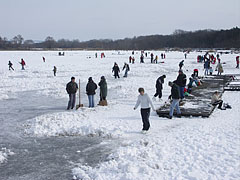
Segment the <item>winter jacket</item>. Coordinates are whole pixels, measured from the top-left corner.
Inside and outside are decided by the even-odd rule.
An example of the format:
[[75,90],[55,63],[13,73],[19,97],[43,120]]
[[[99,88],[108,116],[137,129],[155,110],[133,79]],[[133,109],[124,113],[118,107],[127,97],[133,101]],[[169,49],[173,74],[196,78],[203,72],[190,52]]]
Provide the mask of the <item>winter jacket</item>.
[[116,72],[120,72],[120,70],[118,66],[113,66],[112,71],[113,72],[118,73]]
[[130,68],[128,64],[125,64],[123,68],[123,70],[126,69],[128,71],[130,71]]
[[100,96],[104,98],[108,97],[107,96],[107,84],[105,79],[101,79],[101,80],[98,84],[100,87]]
[[160,90],[162,90],[163,86],[162,88],[162,84],[164,83],[164,77],[162,76],[158,78],[156,82],[156,88]]
[[184,61],[181,61],[179,64],[180,69],[184,64]]
[[175,84],[181,87],[185,87],[186,85],[186,76],[183,72],[182,74],[179,74],[177,78],[178,79],[174,81]]
[[76,82],[73,82],[71,81],[67,84],[66,89],[67,93],[70,94],[75,94],[77,92],[78,86]]
[[138,98],[137,102],[134,108],[135,108],[136,110],[141,103],[141,108],[144,109],[150,108],[149,103],[154,111],[154,107],[152,102],[148,95],[148,94],[145,93],[144,95],[139,95]]
[[96,94],[95,90],[97,89],[97,84],[92,81],[89,81],[86,87],[87,96],[88,95],[95,95]]
[[211,102],[211,104],[213,104],[220,100],[221,100],[220,96],[216,94],[215,93],[212,97]]
[[171,89],[171,95],[172,99],[179,99],[180,97],[179,87],[174,83]]
[[11,67],[13,64],[10,62],[7,64]]

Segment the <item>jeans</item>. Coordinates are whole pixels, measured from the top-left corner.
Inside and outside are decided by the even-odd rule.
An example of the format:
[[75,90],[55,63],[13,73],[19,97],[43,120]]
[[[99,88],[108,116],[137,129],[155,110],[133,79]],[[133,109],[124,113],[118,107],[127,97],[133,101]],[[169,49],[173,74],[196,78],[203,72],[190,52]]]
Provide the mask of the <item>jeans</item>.
[[69,94],[69,100],[67,109],[71,109],[69,108],[73,109],[75,105],[76,98],[76,94]]
[[184,88],[186,87],[179,87],[180,95],[181,99],[185,98],[184,97]]
[[128,70],[126,70],[124,76],[122,77],[127,77],[128,75]]
[[174,110],[176,106],[177,114],[181,114],[181,112],[179,106],[179,99],[173,99],[170,107],[170,111],[169,116],[171,116],[172,118],[174,111]]
[[150,112],[150,108],[146,108],[148,109],[141,109],[141,113],[143,125],[143,129],[141,130],[147,130],[145,131],[149,130],[150,126],[149,120]]
[[205,69],[204,75],[208,75],[208,70],[210,69],[206,68]]
[[89,108],[90,108],[94,107],[94,95],[88,95],[89,104]]

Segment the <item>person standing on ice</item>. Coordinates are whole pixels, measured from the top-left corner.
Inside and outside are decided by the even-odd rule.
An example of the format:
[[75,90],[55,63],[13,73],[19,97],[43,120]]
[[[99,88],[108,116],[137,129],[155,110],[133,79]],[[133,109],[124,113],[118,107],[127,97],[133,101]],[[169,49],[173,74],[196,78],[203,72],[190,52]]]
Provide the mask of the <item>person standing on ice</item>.
[[208,58],[204,63],[204,68],[205,70],[204,75],[207,76],[208,74],[208,72],[210,68],[210,60]]
[[182,60],[179,64],[179,70],[181,70],[184,65],[184,60]]
[[44,63],[45,61],[45,57],[42,57],[43,61]]
[[239,56],[236,56],[236,64],[237,64],[236,68],[239,68]]
[[154,54],[152,52],[150,56],[151,56],[151,63],[153,63],[154,59]]
[[144,58],[143,54],[141,54],[140,61],[140,63],[144,63]]
[[130,68],[128,64],[126,63],[124,63],[124,66],[122,70],[123,72],[125,68],[125,73],[123,77],[127,77],[128,75],[128,71],[130,71]]
[[86,92],[88,96],[89,104],[89,108],[93,108],[94,106],[94,95],[96,94],[95,90],[97,89],[97,84],[93,81],[92,77],[89,77],[88,82],[86,88]]
[[219,60],[215,70],[218,71],[217,75],[221,75],[223,72],[223,67],[220,61]]
[[8,66],[9,66],[9,70],[11,70],[11,68],[14,72],[14,68],[12,67],[13,65],[11,61],[9,61]]
[[76,93],[78,89],[78,86],[76,82],[75,81],[75,77],[72,77],[70,82],[67,84],[66,89],[66,90],[69,95],[69,100],[67,110],[71,109],[69,108],[73,109],[75,105],[76,99]]
[[99,104],[102,105],[107,105],[106,101],[107,93],[107,84],[106,80],[104,76],[102,76],[100,82],[98,84],[100,87],[100,100]]
[[120,69],[117,63],[115,61],[113,68],[112,67],[112,72],[114,72],[114,75],[115,79],[118,78],[120,78],[119,74],[120,70]]
[[171,88],[171,96],[170,94],[169,99],[172,99],[172,102],[170,108],[169,117],[167,118],[172,119],[175,107],[176,107],[177,113],[177,117],[181,118],[179,117],[181,117],[181,112],[179,106],[179,101],[180,97],[179,92],[179,87],[174,83],[170,81],[169,82],[168,84]]
[[157,54],[154,60],[157,65],[158,58]]
[[160,101],[161,97],[162,99],[162,92],[164,81],[164,80],[166,77],[166,75],[163,75],[159,77],[156,81],[156,83],[155,88],[156,86],[156,92],[153,98],[155,100],[158,95]]
[[20,63],[22,67],[22,70],[25,70],[24,66],[27,64],[25,62],[22,58]]
[[55,77],[56,75],[57,69],[55,65],[53,69],[54,75]]
[[186,77],[186,76],[181,69],[180,71],[179,69],[179,74],[177,78],[178,79],[173,82],[177,85],[178,85],[181,99],[185,98],[184,97],[184,89],[186,85],[186,80],[187,82]]
[[148,95],[149,94],[144,93],[144,89],[143,88],[139,88],[138,91],[141,94],[138,97],[138,99],[134,108],[135,111],[141,103],[141,114],[143,125],[142,133],[146,133],[149,130],[150,126],[149,118],[150,116],[150,104],[151,106],[153,111],[155,111],[155,109],[151,100]]
[[132,63],[132,57],[130,55],[129,59],[129,63]]

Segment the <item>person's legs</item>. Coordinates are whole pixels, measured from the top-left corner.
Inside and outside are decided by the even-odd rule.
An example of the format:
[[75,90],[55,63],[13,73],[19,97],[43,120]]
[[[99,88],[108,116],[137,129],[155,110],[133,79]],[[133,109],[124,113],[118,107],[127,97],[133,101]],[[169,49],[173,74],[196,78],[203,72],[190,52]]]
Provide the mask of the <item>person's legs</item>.
[[179,87],[180,92],[180,96],[182,100],[184,97],[184,87]]
[[182,114],[181,113],[179,106],[179,100],[176,100],[176,104],[175,105],[177,112],[178,115]]
[[147,130],[145,131],[149,130],[150,126],[149,120],[150,112],[150,108],[146,109],[141,109],[141,113],[143,125],[143,129],[141,130]]
[[76,98],[76,94],[71,94],[72,98],[71,110],[72,109],[75,107]]
[[94,95],[92,95],[92,107],[94,107]]
[[172,117],[174,112],[175,104],[176,106],[176,102],[173,98],[170,108],[169,116]]
[[218,102],[218,108],[221,109],[222,107],[223,102],[224,101],[220,100]]
[[159,99],[163,98],[162,97],[162,90],[159,90]]
[[90,108],[92,104],[90,103],[92,103],[91,99],[91,95],[88,95],[89,104],[89,108]]
[[72,94],[69,94],[69,100],[67,109],[69,110],[71,106],[72,102]]

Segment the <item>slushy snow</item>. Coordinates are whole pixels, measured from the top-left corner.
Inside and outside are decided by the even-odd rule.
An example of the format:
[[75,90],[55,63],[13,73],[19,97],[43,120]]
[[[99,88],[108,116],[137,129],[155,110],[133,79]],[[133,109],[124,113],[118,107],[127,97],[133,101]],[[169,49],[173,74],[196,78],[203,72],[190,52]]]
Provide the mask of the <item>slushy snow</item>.
[[[74,179],[118,180],[167,179],[240,179],[240,157],[240,149],[239,92],[225,92],[222,99],[231,105],[232,109],[224,111],[215,110],[210,118],[175,118],[171,120],[164,118],[159,118],[155,112],[151,112],[150,120],[151,126],[150,131],[146,134],[141,134],[142,124],[139,109],[134,112],[133,108],[137,99],[139,87],[143,87],[151,98],[155,92],[155,81],[161,75],[166,74],[167,77],[163,88],[163,100],[153,102],[156,109],[166,101],[170,93],[170,89],[167,85],[168,80],[175,80],[178,74],[178,63],[184,58],[184,54],[180,52],[168,52],[163,64],[150,64],[150,58],[145,58],[145,64],[139,64],[140,51],[135,55],[136,63],[130,65],[129,78],[123,78],[123,72],[120,73],[121,78],[116,80],[112,77],[111,69],[114,62],[118,63],[121,69],[131,54],[131,51],[123,51],[119,54],[114,51],[105,51],[106,58],[102,59],[94,57],[95,52],[87,51],[70,51],[65,53],[65,57],[58,57],[56,52],[0,52],[1,56],[8,60],[24,58],[27,64],[26,71],[20,71],[20,64],[14,63],[15,72],[8,72],[6,63],[6,68],[0,70],[1,76],[0,86],[2,93],[1,99],[11,98],[15,93],[33,91],[40,96],[48,96],[65,99],[67,106],[68,96],[65,91],[66,83],[70,81],[71,76],[75,76],[77,80],[81,78],[81,96],[84,107],[77,110],[42,115],[28,121],[25,131],[28,135],[41,136],[58,136],[85,135],[98,136],[106,138],[118,138],[121,145],[108,157],[108,161],[101,163],[97,168],[79,164],[72,170]],[[108,84],[108,100],[109,106],[89,109],[85,89],[88,77],[92,77],[97,84],[104,74]],[[189,78],[195,68],[199,69],[199,73],[203,76],[203,64],[196,62],[197,55],[202,54],[198,52],[191,52],[185,62],[184,71]],[[220,57],[224,63],[224,73],[239,73],[239,69],[235,69],[235,54],[224,55]],[[57,76],[53,77],[52,69],[55,64],[58,68]],[[95,104],[99,99],[99,88],[95,97]],[[154,54],[160,57],[161,51],[153,51]],[[42,56],[46,57],[46,63],[42,63]],[[216,65],[212,65],[214,70]]]

